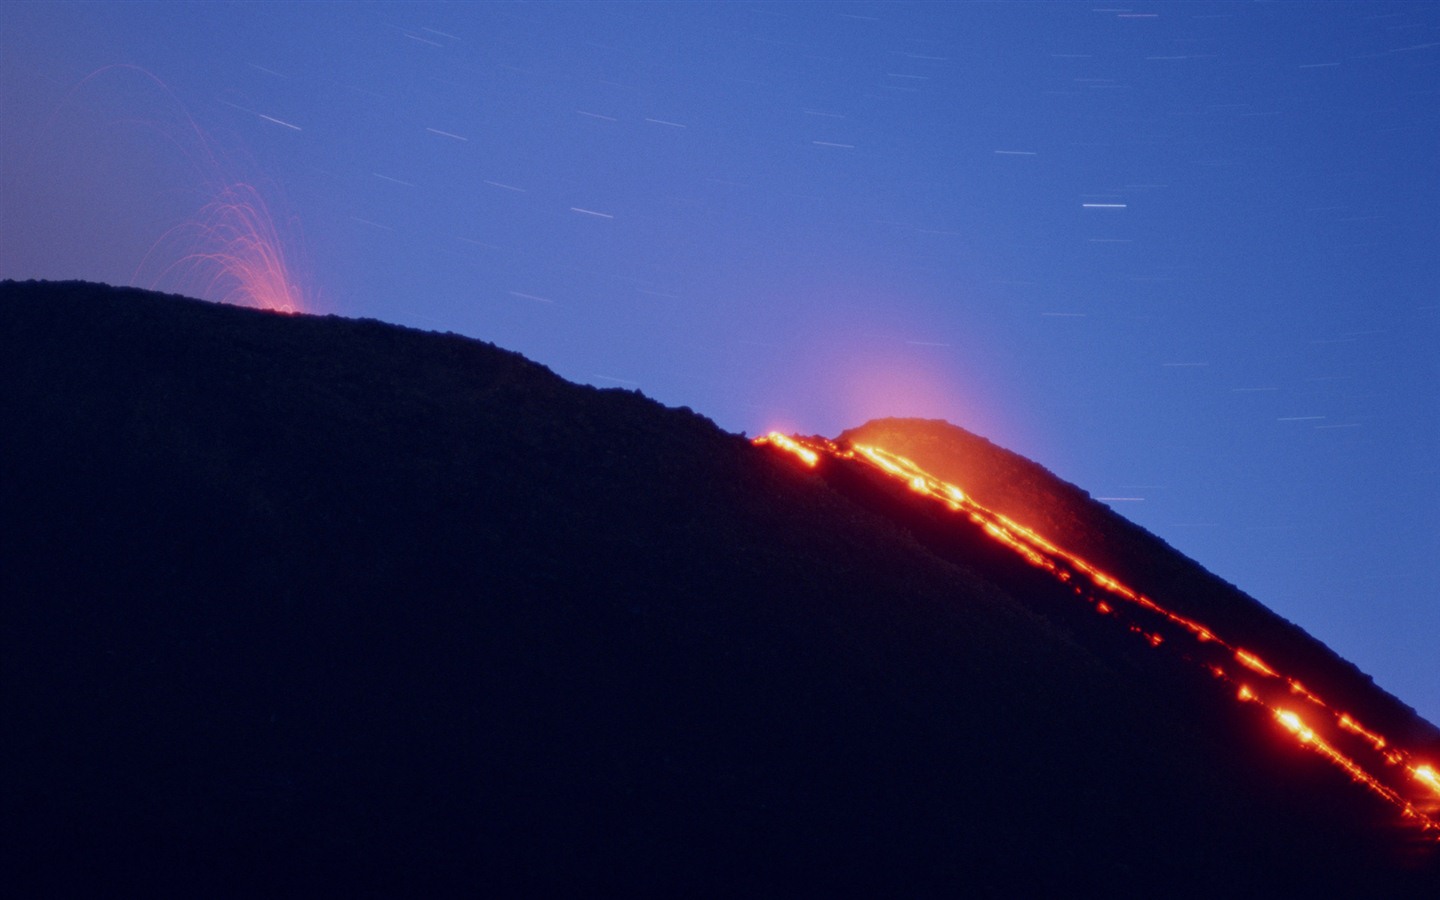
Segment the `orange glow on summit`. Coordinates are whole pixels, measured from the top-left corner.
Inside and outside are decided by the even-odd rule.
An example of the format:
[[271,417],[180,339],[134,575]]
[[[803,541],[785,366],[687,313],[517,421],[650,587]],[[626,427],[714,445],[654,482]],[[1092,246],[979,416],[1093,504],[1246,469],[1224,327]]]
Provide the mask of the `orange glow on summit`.
[[1239,703],[1260,705],[1299,746],[1318,755],[1393,808],[1431,840],[1440,841],[1440,772],[1358,721],[1352,714],[1335,708],[1252,651],[1225,641],[1205,624],[1172,611],[1021,524],[972,500],[961,487],[932,476],[912,461],[877,447],[858,444],[843,446],[829,440],[770,434],[754,440],[755,445],[773,446],[796,457],[809,469],[831,464],[859,466],[896,479],[912,491],[965,518],[1034,567],[1049,573],[1102,616],[1114,619],[1155,648],[1167,648],[1225,685]]

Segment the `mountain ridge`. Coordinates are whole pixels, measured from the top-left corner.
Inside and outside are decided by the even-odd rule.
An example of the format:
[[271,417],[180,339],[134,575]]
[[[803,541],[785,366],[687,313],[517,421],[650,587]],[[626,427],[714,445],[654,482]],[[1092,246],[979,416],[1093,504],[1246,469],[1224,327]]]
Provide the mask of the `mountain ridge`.
[[965,535],[926,546],[929,521],[887,495],[848,494],[687,410],[669,410],[632,392],[570,385],[539,365],[483,342],[334,317],[282,316],[100,285],[9,283],[0,286],[1,542],[0,702],[10,737],[1,743],[4,841],[17,850],[14,883],[279,890],[346,884],[369,894],[424,887],[450,894],[482,884],[518,892],[593,891],[1074,892],[1279,895],[1309,887],[1419,896],[1439,882],[1433,855],[1416,856],[1387,812],[1233,704],[1165,694],[1177,681],[1141,655],[1096,642],[1070,620],[1033,611],[1052,588]]
[[1044,467],[953,424],[937,420],[887,418],[874,420],[841,433],[836,439],[843,444],[874,444],[913,460],[937,476],[960,485],[983,505],[1029,526],[1182,614],[1200,617],[1224,635],[1263,652],[1342,705],[1362,706],[1381,719],[1386,729],[1440,754],[1440,730],[1324,643],[1178,551],[1161,538],[1115,512],[1082,489],[1059,478]]

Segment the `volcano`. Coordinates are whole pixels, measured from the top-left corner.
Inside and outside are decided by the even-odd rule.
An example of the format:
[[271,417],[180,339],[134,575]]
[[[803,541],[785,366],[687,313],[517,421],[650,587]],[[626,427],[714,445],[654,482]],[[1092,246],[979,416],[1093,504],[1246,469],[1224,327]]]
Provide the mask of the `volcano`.
[[1440,887],[1439,796],[1424,780],[1440,761],[1440,732],[1318,641],[1041,467],[947,423],[884,419],[832,438],[781,435],[759,444],[630,391],[576,386],[518,355],[475,340],[344,318],[278,314],[90,283],[4,283],[0,292],[0,823],[9,893],[399,894],[760,894],[1076,896],[1435,896]]

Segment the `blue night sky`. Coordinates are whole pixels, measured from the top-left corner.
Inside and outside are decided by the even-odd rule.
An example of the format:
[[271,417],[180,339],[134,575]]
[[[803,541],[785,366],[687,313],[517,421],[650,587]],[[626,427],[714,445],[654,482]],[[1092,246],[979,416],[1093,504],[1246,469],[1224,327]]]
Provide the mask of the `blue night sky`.
[[471,335],[526,354],[574,381],[636,388],[668,405],[689,405],[731,431],[833,433],[880,415],[944,417],[1045,464],[1328,643],[1436,723],[1440,718],[1440,4],[1124,3],[1055,4],[282,4],[5,3],[0,15],[0,277],[93,279],[221,297],[195,273],[165,267],[204,246],[193,226],[224,185],[249,184],[268,210],[306,309]]

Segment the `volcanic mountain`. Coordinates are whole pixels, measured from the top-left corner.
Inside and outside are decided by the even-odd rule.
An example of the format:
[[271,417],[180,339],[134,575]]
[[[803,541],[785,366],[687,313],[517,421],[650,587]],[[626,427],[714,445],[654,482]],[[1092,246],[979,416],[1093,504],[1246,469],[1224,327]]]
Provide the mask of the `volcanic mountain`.
[[1436,896],[1440,858],[1424,776],[1440,759],[1437,731],[1313,638],[1038,466],[945,423],[884,419],[832,439],[775,436],[758,444],[631,392],[575,386],[522,357],[475,340],[334,317],[282,315],[88,283],[4,283],[0,292],[0,825],[8,895],[75,892],[225,894],[763,894],[1079,896]]

